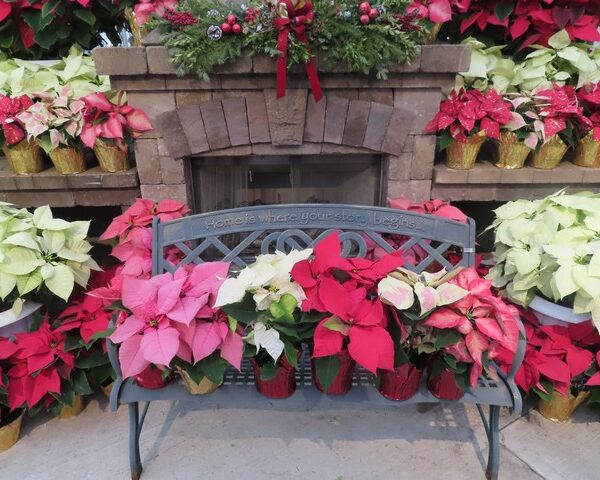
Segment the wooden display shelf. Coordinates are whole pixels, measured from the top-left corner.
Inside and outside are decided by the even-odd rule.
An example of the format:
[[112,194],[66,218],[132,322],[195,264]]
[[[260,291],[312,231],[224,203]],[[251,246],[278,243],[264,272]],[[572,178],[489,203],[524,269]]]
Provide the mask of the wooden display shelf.
[[24,207],[33,207],[48,204],[54,207],[93,206],[130,205],[139,195],[139,184],[136,167],[125,172],[109,173],[101,171],[99,166],[95,166],[82,173],[73,175],[60,175],[55,168],[49,168],[38,174],[28,175],[17,175],[13,173],[8,165],[6,158],[2,157],[0,161],[0,200]]
[[531,199],[542,198],[562,188],[567,187],[574,191],[588,190],[597,191],[600,187],[600,169],[580,167],[568,161],[563,162],[553,170],[544,170],[526,166],[522,169],[514,169],[510,170],[498,168],[488,161],[477,162],[473,170],[453,170],[440,163],[434,166],[432,189],[432,198],[441,198],[456,201],[506,201],[520,199]]

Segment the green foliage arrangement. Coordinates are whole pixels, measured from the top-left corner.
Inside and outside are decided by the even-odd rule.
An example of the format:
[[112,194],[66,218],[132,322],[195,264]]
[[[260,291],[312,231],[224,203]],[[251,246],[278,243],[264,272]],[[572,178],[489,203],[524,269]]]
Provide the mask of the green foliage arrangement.
[[[371,6],[373,11],[371,18],[360,11],[359,3],[332,3],[327,0],[315,0],[313,4],[314,20],[307,23],[306,34],[309,46],[301,42],[291,30],[288,36],[288,66],[305,63],[316,53],[320,62],[329,65],[346,64],[350,70],[366,74],[375,73],[378,78],[385,79],[392,64],[411,63],[426,32],[415,14],[405,14],[408,0],[384,0]],[[223,2],[215,0],[182,0],[179,4],[178,11],[153,20],[152,27],[158,27],[179,75],[196,74],[206,81],[216,66],[235,61],[244,51],[251,55],[265,55],[276,58],[280,55],[278,48],[278,31],[274,22],[278,14],[275,6],[254,0],[246,8],[230,1]]]

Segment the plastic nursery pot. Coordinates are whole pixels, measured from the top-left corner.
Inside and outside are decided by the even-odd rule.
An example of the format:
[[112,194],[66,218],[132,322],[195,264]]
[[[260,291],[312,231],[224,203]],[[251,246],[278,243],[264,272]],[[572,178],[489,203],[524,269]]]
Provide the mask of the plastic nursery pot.
[[495,161],[495,165],[500,168],[509,169],[518,169],[523,168],[525,162],[532,150],[521,141],[519,141],[517,136],[514,132],[506,131],[502,131],[499,138],[496,142]]
[[580,140],[576,148],[575,157],[573,163],[579,166],[591,168],[600,168],[600,141],[594,141],[592,131],[590,133]]
[[531,165],[535,168],[542,169],[553,169],[561,162],[568,149],[568,147],[561,139],[558,135],[554,135],[549,141],[542,145],[539,151],[534,154],[531,161]]
[[261,373],[262,367],[258,364],[254,358],[249,359],[253,369],[256,389],[265,397],[276,399],[288,398],[294,393],[296,388],[295,373],[295,369],[290,365],[285,356],[282,356],[276,376],[272,379],[266,380],[261,380]]
[[456,382],[454,372],[447,370],[444,370],[438,375],[434,377],[430,375],[427,382],[428,388],[432,395],[441,400],[457,400],[463,397],[465,391],[458,387]]
[[208,394],[214,392],[221,384],[214,383],[209,379],[207,377],[203,377],[199,383],[194,381],[190,375],[184,369],[177,365],[176,369],[184,384],[189,393],[193,395],[197,395]]
[[465,142],[454,141],[447,147],[446,156],[447,154],[446,162],[447,168],[462,170],[468,170],[474,168],[475,163],[481,147],[486,140],[485,136],[476,134],[467,138]]
[[64,420],[72,418],[78,415],[83,411],[84,407],[84,401],[82,395],[74,395],[73,402],[71,406],[67,405],[62,406],[58,415],[58,419]]
[[58,172],[63,175],[80,173],[86,170],[84,155],[83,150],[78,148],[64,147],[59,147],[49,152],[49,156]]
[[319,379],[316,367],[315,359],[311,357],[311,371],[314,385],[316,389],[328,395],[342,395],[348,392],[352,388],[353,375],[356,363],[349,354],[346,348],[336,355],[340,362],[339,371],[326,392]]
[[568,421],[573,413],[586,399],[589,395],[589,392],[585,391],[580,391],[577,396],[570,394],[567,396],[553,390],[550,401],[546,401],[540,398],[537,409],[546,418],[552,421],[563,423]]
[[404,364],[392,370],[380,370],[378,376],[379,382],[378,391],[389,400],[400,401],[406,400],[414,396],[418,391],[422,376],[423,370],[411,364]]
[[128,155],[128,150],[122,151],[117,145],[104,142],[101,140],[97,140],[94,149],[94,153],[98,161],[102,171],[112,173],[125,171],[129,170]]
[[141,374],[136,375],[134,380],[137,385],[144,388],[151,389],[159,389],[165,387],[171,380],[171,376],[163,377],[163,372],[157,368],[152,366],[150,366],[140,373]]
[[582,323],[591,319],[591,313],[579,314],[575,314],[572,308],[566,307],[549,301],[536,295],[529,305],[530,309],[542,325],[558,325],[567,326],[571,323]]
[[36,142],[29,142],[25,140],[11,146],[4,146],[3,150],[8,160],[9,165],[14,173],[20,175],[26,175],[38,173],[44,170],[44,156],[43,151]]
[[8,423],[0,427],[0,453],[6,451],[18,441],[20,433],[24,411],[18,411],[9,415],[8,419]]

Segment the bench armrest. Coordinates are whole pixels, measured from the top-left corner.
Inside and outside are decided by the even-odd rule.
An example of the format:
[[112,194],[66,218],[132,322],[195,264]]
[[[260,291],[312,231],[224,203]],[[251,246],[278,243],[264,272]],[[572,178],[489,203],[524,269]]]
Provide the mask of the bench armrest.
[[[121,387],[123,383],[123,378],[118,356],[118,346],[111,341],[110,338],[106,338],[107,353],[112,367],[116,375],[110,398],[110,407],[112,411],[116,411],[119,404],[119,398]],[[115,326],[115,322],[114,318],[109,321],[109,328],[111,329]]]

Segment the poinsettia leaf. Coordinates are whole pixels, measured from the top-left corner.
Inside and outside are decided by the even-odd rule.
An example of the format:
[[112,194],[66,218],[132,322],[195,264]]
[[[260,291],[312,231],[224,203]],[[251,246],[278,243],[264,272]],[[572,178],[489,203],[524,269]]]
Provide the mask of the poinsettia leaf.
[[145,332],[140,343],[140,348],[145,359],[149,362],[158,365],[168,366],[178,351],[179,345],[179,333],[174,327],[164,327],[166,328],[150,329]]
[[325,392],[327,392],[338,374],[341,366],[341,361],[337,355],[332,355],[316,358],[314,359],[316,375],[317,375],[319,381]]
[[360,365],[371,372],[376,374],[378,368],[391,370],[394,366],[394,347],[393,342],[389,334],[383,327],[375,326],[364,327],[360,326],[353,326],[349,333],[350,342],[348,346],[348,350],[353,359]]

